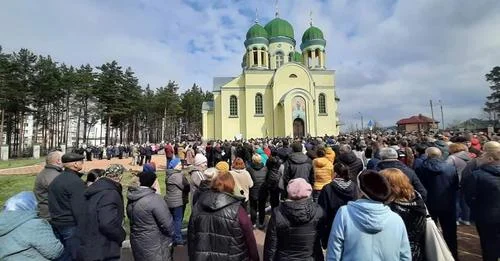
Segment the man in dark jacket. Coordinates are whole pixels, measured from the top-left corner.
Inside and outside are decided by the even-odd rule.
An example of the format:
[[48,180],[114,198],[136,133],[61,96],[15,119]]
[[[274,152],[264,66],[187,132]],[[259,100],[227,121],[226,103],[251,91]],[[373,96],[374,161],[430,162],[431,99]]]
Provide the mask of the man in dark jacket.
[[[253,185],[250,189],[249,193],[250,193],[249,197],[250,209],[251,220],[253,224],[258,226],[260,230],[264,227],[265,215],[265,209],[267,201],[267,195],[265,192],[266,188],[264,184],[266,179],[267,173],[267,168],[262,162],[262,157],[258,154],[254,154],[250,165],[247,169],[253,181]],[[257,210],[258,212],[258,225],[257,222]]]
[[37,175],[34,186],[33,190],[37,200],[38,204],[39,217],[48,220],[50,219],[48,204],[48,190],[49,186],[54,179],[59,176],[62,171],[62,167],[63,167],[61,159],[63,153],[59,151],[55,151],[49,153],[46,158],[46,164],[43,170]]
[[471,209],[472,214],[474,215],[481,244],[483,260],[497,260],[500,256],[500,164],[500,143],[491,141],[484,144],[488,149],[483,158],[484,163],[480,168],[472,172],[472,174],[462,178],[462,187],[465,194],[465,198]]
[[287,160],[284,165],[284,175],[283,179],[285,188],[289,181],[296,178],[302,178],[309,182],[310,184],[314,184],[314,174],[312,165],[312,161],[302,152],[302,144],[299,142],[293,142],[292,147],[293,153],[289,155]]
[[391,148],[384,148],[380,150],[380,156],[382,161],[379,162],[376,167],[376,170],[379,171],[389,168],[395,168],[400,170],[409,178],[410,182],[416,191],[421,195],[425,201],[427,197],[427,190],[422,184],[419,178],[416,174],[415,171],[400,161],[398,159],[398,153],[395,149]]
[[289,200],[285,201],[278,207],[274,209],[267,229],[264,248],[264,261],[284,260],[295,261],[303,261],[324,260],[319,238],[319,225],[323,217],[323,211],[320,206],[313,202],[311,197],[312,189],[311,185],[301,178],[290,180],[287,188]]
[[443,232],[443,236],[455,259],[457,258],[457,241],[456,210],[456,198],[458,187],[458,175],[454,166],[446,163],[442,159],[442,153],[440,149],[436,147],[430,147],[425,150],[428,157],[416,171],[417,174],[427,191],[427,206],[430,214],[435,221],[440,223]]
[[281,161],[285,162],[288,158],[288,157],[292,152],[293,154],[293,150],[289,147],[289,143],[287,139],[284,139],[283,141],[283,145],[281,148],[277,149],[277,155],[281,160]]
[[53,180],[48,189],[48,204],[51,221],[50,222],[54,230],[56,236],[64,246],[64,251],[59,260],[73,260],[77,258],[78,249],[80,244],[77,234],[77,226],[83,221],[85,213],[83,208],[84,202],[85,184],[81,178],[82,173],[78,172],[83,169],[83,162],[84,156],[76,153],[67,153],[62,156],[62,162],[65,170]]
[[338,161],[341,162],[349,167],[350,179],[351,180],[355,182],[356,180],[357,175],[363,170],[363,163],[361,159],[356,156],[349,145],[344,144],[340,147]]
[[156,179],[156,173],[141,172],[138,176],[139,177],[140,187],[129,187],[128,196],[127,214],[130,221],[130,241],[135,261],[136,260],[161,261],[172,261],[172,238],[174,234],[174,229],[173,220],[166,203],[160,195],[156,193],[152,187]]
[[124,169],[122,165],[114,164],[105,170],[104,176],[92,184],[85,193],[85,206],[84,204],[85,217],[84,221],[79,225],[81,236],[80,256],[84,261],[105,260],[120,260],[121,246],[126,237],[126,233],[122,226],[124,215],[124,207],[122,195],[122,187],[120,183]]

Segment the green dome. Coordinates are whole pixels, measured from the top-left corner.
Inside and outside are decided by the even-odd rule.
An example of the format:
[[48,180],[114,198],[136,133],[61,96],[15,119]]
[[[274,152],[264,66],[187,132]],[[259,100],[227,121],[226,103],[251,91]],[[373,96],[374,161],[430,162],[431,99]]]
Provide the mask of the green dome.
[[294,39],[294,33],[293,28],[291,24],[285,20],[278,18],[276,18],[272,20],[266,25],[265,24],[265,29],[267,32],[270,38],[283,36],[281,37],[287,37],[293,39]]
[[246,35],[246,39],[250,39],[260,37],[268,38],[268,34],[266,30],[260,25],[256,23],[249,29]]
[[302,37],[302,42],[304,42],[312,40],[324,40],[323,32],[318,28],[313,26],[311,26],[305,31]]
[[302,63],[303,61],[303,57],[301,53],[296,51],[293,55],[292,58],[293,61],[296,62]]

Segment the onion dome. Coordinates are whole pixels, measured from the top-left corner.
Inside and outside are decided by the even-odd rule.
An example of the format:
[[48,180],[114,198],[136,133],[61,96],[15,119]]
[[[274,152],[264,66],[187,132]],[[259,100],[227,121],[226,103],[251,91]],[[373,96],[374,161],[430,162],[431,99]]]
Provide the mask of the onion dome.
[[255,23],[248,31],[246,35],[245,46],[248,47],[249,45],[256,44],[263,44],[267,45],[269,44],[268,37],[268,32],[262,26],[257,23]]
[[[265,30],[267,31],[270,41],[272,42],[279,42],[279,39],[280,38],[284,38],[290,41],[290,40],[295,44],[293,26],[287,21],[277,17],[269,22],[269,23],[265,25]],[[273,38],[278,38],[273,40]]]
[[312,26],[310,26],[304,33],[302,37],[302,40],[301,49],[304,49],[312,45],[320,45],[324,47],[326,44],[323,33],[319,28]]

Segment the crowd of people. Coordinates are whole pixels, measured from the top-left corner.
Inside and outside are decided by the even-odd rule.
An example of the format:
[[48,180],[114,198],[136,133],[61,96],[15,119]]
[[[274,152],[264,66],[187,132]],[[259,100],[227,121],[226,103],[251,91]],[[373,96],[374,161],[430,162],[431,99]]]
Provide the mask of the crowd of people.
[[[356,133],[331,137],[294,139],[288,138],[268,138],[239,141],[218,141],[183,143],[168,143],[163,146],[166,170],[165,193],[161,193],[155,164],[144,154],[143,169],[128,186],[126,207],[123,198],[121,181],[125,168],[120,165],[112,165],[104,170],[91,170],[87,175],[87,184],[82,179],[83,154],[53,152],[48,155],[45,169],[37,175],[33,192],[23,192],[9,199],[0,216],[0,244],[7,247],[0,248],[0,260],[119,260],[121,244],[127,236],[122,226],[125,214],[129,218],[131,247],[135,260],[171,260],[176,246],[188,245],[189,260],[377,260],[427,260],[426,241],[426,224],[428,215],[438,224],[449,251],[458,261],[457,227],[475,224],[480,238],[483,260],[496,261],[500,256],[500,146],[498,137],[483,134],[443,132],[439,134],[419,133]],[[263,257],[259,257],[254,232],[255,228],[265,232]],[[187,204],[192,206],[185,238],[181,231]],[[141,152],[132,148],[131,153],[140,157]]]

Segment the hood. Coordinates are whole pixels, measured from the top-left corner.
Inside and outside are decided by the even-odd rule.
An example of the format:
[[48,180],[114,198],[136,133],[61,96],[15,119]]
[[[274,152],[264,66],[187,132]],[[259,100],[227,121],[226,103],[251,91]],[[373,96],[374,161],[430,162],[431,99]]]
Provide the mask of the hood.
[[355,225],[361,230],[365,232],[370,234],[374,234],[380,232],[384,227],[387,221],[390,216],[391,212],[390,208],[382,203],[366,199],[360,199],[353,202],[349,202],[347,210]]
[[349,180],[350,181],[345,181],[344,179],[340,178],[335,178],[330,184],[335,191],[339,194],[345,198],[347,197],[351,197],[354,193],[354,191],[358,189],[357,188],[353,182]]
[[437,159],[428,159],[423,162],[422,167],[423,169],[424,167],[425,171],[429,172],[435,175],[437,175],[441,174],[444,169],[444,167],[445,163]]
[[357,159],[356,155],[352,151],[349,153],[344,153],[340,154],[338,158],[339,158],[340,161],[348,165],[349,165],[355,162]]
[[262,148],[258,148],[256,151],[257,154],[261,155],[265,154],[264,150]]
[[470,161],[471,159],[468,152],[466,151],[460,151],[460,152],[453,154],[455,156],[460,159],[464,160],[466,162]]
[[219,210],[236,202],[240,201],[239,199],[231,195],[231,194],[212,191],[208,191],[203,194],[203,195],[198,201],[202,209],[209,212],[214,212]]
[[490,164],[481,166],[481,167],[482,170],[487,172],[495,176],[500,177],[500,165],[494,165]]
[[309,157],[308,157],[304,154],[301,152],[297,152],[290,154],[288,158],[290,161],[296,164],[301,164],[306,163],[310,161]]
[[280,206],[280,210],[285,217],[293,224],[303,224],[308,222],[315,217],[316,213],[318,210],[311,198],[301,199],[303,200],[291,201],[288,200],[283,202]]
[[314,167],[318,168],[322,168],[328,165],[328,164],[332,164],[329,159],[325,157],[320,157],[322,158],[316,158],[313,162]]
[[183,172],[181,171],[183,170],[171,169],[167,169],[166,172],[167,176],[166,174],[167,177],[174,174],[179,173]]
[[211,180],[202,180],[200,183],[199,187],[198,185],[198,191],[202,192],[209,191],[211,187]]
[[20,211],[2,211],[0,214],[0,236],[3,236],[7,234],[28,221],[37,218],[37,212],[35,211],[24,211],[18,210]]
[[420,215],[426,215],[427,211],[423,200],[417,193],[416,197],[413,200],[409,201],[393,201],[391,204],[391,209],[396,210],[397,210],[397,213],[413,213],[411,212],[417,213]]
[[377,169],[381,170],[389,168],[396,168],[402,170],[406,168],[406,165],[404,164],[400,161],[396,159],[392,160],[391,158],[391,160],[387,160],[379,161],[377,164]]
[[108,190],[112,190],[117,191],[121,196],[122,189],[121,184],[115,182],[107,178],[104,177],[99,179],[95,182],[86,190],[85,195],[87,199],[96,194],[103,191]]
[[253,169],[255,170],[259,170],[263,168],[264,166],[264,164],[262,163],[257,164],[257,165],[252,162],[251,164],[250,164]]
[[130,187],[128,188],[127,199],[130,201],[128,202],[136,201],[142,198],[151,194],[155,194],[156,193],[154,189],[147,187],[140,186],[138,187]]

